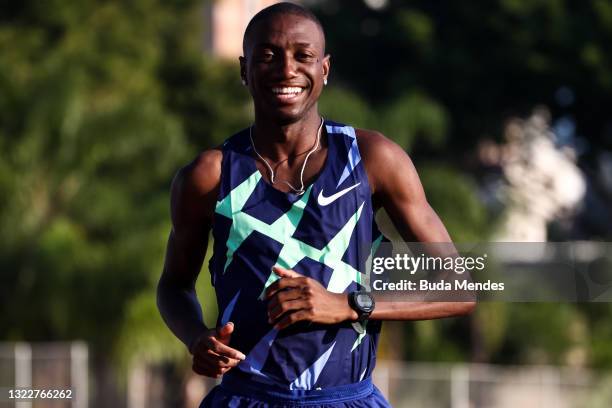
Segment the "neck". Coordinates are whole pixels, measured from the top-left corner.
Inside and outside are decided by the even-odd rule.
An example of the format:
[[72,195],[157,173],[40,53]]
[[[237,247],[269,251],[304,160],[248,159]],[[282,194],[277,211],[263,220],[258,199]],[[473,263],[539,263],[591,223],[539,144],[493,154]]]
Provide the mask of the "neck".
[[315,108],[310,113],[298,121],[290,123],[281,123],[256,115],[255,124],[253,130],[253,138],[259,152],[274,162],[277,162],[304,152],[310,150],[316,142],[317,132],[321,123],[321,118]]

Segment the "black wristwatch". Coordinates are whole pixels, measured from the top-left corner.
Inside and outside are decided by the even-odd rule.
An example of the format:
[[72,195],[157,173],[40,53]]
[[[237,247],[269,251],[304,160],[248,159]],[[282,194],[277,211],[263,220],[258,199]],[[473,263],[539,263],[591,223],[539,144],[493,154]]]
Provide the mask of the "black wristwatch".
[[373,297],[369,292],[361,291],[356,291],[349,293],[348,298],[350,307],[357,312],[358,316],[358,321],[361,322],[367,320],[374,309],[375,305],[375,301]]

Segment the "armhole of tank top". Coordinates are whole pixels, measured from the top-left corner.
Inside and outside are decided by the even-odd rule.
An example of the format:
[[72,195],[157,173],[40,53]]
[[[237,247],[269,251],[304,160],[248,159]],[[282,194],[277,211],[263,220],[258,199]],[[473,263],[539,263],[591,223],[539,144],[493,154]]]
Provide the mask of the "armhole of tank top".
[[365,176],[365,180],[367,184],[368,190],[368,198],[370,206],[372,218],[373,222],[377,224],[378,229],[378,225],[375,220],[376,210],[375,212],[372,197],[372,193],[371,186],[369,181],[369,177],[361,151],[359,144],[359,140],[357,134],[357,130],[353,127],[347,125],[347,127],[351,127],[355,135],[355,139],[357,144],[357,150],[359,157],[359,161],[358,165],[362,166]]
[[[362,156],[356,129],[353,127],[354,132],[357,143],[357,148],[361,165],[365,174],[365,179],[367,183],[368,190],[369,192],[368,197],[370,207],[372,222],[376,228],[376,230],[382,237],[383,242],[390,239],[386,236],[383,232],[376,218],[379,211],[384,210],[382,207],[377,210],[374,207],[373,196],[370,184],[367,170]],[[372,236],[372,242],[373,241],[379,238]]]

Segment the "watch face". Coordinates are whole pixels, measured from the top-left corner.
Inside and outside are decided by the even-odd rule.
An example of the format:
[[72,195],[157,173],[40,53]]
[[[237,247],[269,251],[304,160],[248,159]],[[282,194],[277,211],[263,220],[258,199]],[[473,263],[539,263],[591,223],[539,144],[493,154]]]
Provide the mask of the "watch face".
[[366,294],[358,294],[356,298],[356,302],[359,307],[362,308],[367,311],[371,308],[372,308],[373,304],[372,300],[370,296]]

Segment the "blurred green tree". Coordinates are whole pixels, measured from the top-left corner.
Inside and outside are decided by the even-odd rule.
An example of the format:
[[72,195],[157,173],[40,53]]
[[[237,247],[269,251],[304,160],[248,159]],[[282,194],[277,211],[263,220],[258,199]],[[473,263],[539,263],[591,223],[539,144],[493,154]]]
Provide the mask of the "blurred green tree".
[[[246,93],[227,64],[210,60],[201,51],[201,1],[173,1],[137,0],[127,4],[119,1],[45,2],[26,1],[4,4],[0,17],[0,140],[0,264],[2,269],[0,291],[0,335],[3,340],[87,340],[95,359],[126,363],[137,354],[150,359],[183,356],[183,346],[169,333],[156,310],[154,290],[163,262],[165,243],[169,229],[168,192],[173,173],[200,150],[215,145],[249,117]],[[243,109],[227,109],[228,104]]]
[[[0,301],[0,335],[3,340],[86,340],[100,360],[111,356],[124,364],[137,354],[147,359],[184,358],[184,349],[163,324],[155,306],[154,289],[161,269],[168,230],[168,189],[174,172],[200,150],[215,145],[249,123],[253,113],[247,93],[240,84],[237,64],[217,60],[201,52],[201,0],[70,1],[4,2],[0,16]],[[333,58],[331,82],[321,98],[321,111],[327,118],[381,131],[414,154],[429,199],[457,241],[485,240],[493,225],[470,177],[448,164],[483,135],[496,135],[508,113],[525,112],[541,101],[553,107],[554,113],[573,113],[581,132],[604,140],[612,84],[609,55],[603,51],[612,33],[612,6],[605,0],[577,3],[549,0],[503,0],[465,4],[392,1],[381,11],[368,10],[361,2],[329,0],[319,4]],[[592,361],[605,367],[612,363],[607,307],[600,314],[571,307],[532,306],[519,308],[483,306],[476,316],[487,357],[493,361],[547,361],[558,362],[576,344],[592,344]],[[462,320],[409,323],[405,326],[416,346],[406,353],[409,358],[466,360],[469,352],[470,321]],[[207,272],[197,281],[208,324],[213,324],[217,311]],[[575,97],[571,108],[559,105],[554,95],[561,83],[571,89]],[[421,142],[434,152],[435,160],[417,151]],[[564,328],[578,326],[576,336]]]
[[[605,51],[612,40],[612,3],[606,0],[575,2],[559,0],[501,0],[464,3],[419,0],[410,2],[388,1],[379,9],[369,8],[366,3],[347,0],[330,0],[323,2],[314,2],[315,11],[326,29],[327,49],[332,55],[331,82],[348,86],[375,106],[383,106],[391,100],[398,100],[417,89],[429,100],[434,101],[448,119],[448,138],[443,150],[454,153],[472,148],[481,137],[499,137],[504,122],[509,115],[525,116],[538,104],[549,106],[555,117],[568,114],[576,121],[576,133],[588,139],[594,151],[612,147],[610,135],[611,122],[606,107],[612,103],[611,53]],[[421,132],[424,137],[432,136],[427,132]]]

